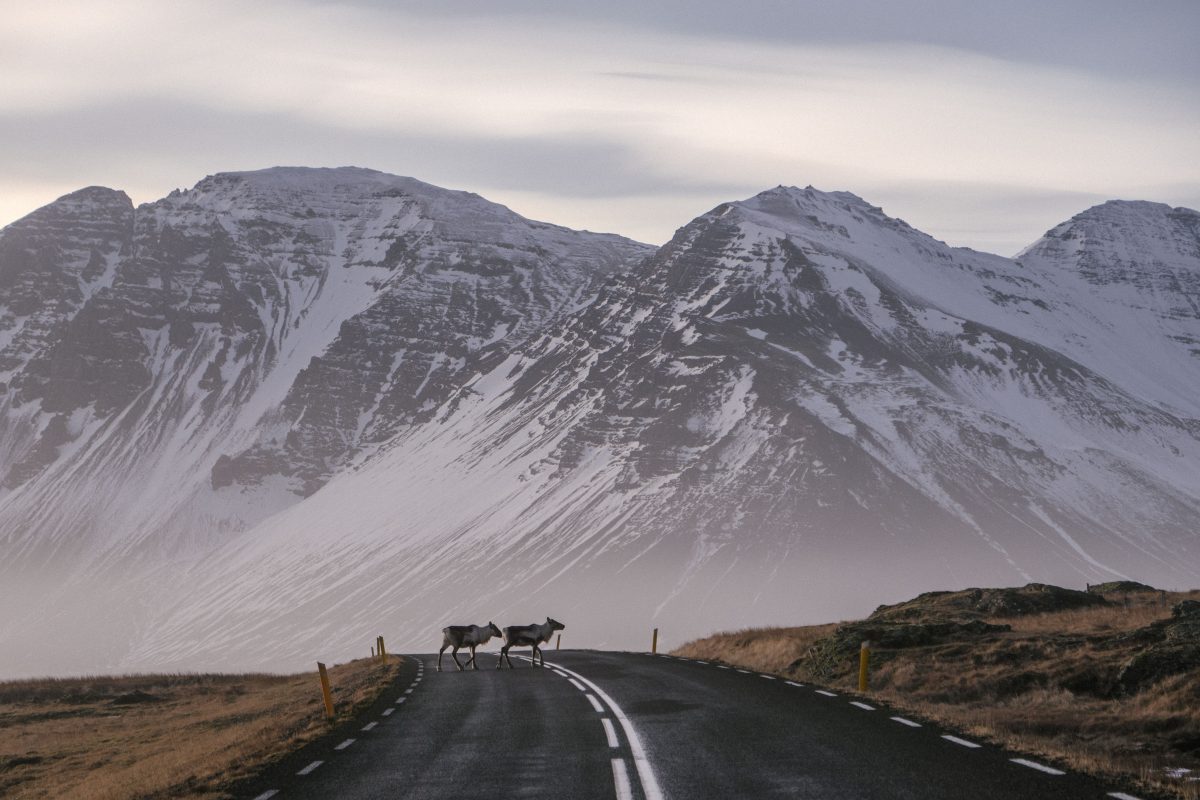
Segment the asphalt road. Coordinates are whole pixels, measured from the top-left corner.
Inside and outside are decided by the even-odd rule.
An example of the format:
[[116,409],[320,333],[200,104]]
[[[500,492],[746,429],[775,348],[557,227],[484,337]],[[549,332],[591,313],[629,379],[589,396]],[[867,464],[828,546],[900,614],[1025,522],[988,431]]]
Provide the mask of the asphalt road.
[[548,651],[547,670],[513,659],[518,669],[496,671],[494,654],[481,651],[479,671],[457,672],[447,657],[448,672],[435,672],[436,656],[409,657],[396,687],[360,719],[298,753],[242,787],[235,795],[246,800],[428,798],[561,798],[635,800],[780,797],[831,800],[932,800],[1129,799],[1142,797],[1046,762],[951,734],[927,722],[904,717],[873,702],[714,664],[645,654],[586,651]]

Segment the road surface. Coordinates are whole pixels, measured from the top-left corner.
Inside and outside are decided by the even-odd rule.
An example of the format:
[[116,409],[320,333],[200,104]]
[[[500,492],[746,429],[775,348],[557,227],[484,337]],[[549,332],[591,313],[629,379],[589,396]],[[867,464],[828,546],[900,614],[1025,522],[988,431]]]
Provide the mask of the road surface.
[[616,800],[689,800],[780,797],[831,800],[1029,800],[1036,797],[1069,800],[1148,800],[1148,796],[1105,784],[1035,757],[1024,757],[891,711],[872,701],[712,663],[645,654],[590,651],[548,651],[547,669],[532,669],[527,660],[514,659],[517,669],[496,671],[494,654],[480,652],[480,671],[457,672],[447,656],[448,671],[435,672],[436,656],[409,656],[396,685],[366,714],[240,787],[234,794],[243,800],[350,800],[480,798],[566,798]]

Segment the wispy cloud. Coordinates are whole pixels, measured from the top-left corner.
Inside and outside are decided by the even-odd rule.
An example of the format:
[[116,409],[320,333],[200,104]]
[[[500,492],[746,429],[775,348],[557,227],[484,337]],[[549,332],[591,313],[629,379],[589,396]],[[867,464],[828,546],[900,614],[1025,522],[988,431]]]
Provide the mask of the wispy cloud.
[[[1059,220],[1011,223],[1008,229],[966,224],[962,208],[1000,209],[1012,185],[1045,196],[1107,197],[1170,188],[1169,203],[1200,194],[1200,83],[1133,74],[1119,78],[1074,64],[1005,57],[986,46],[951,47],[939,36],[885,39],[874,22],[858,25],[858,37],[819,33],[839,19],[817,11],[807,35],[766,35],[759,24],[734,26],[732,36],[698,23],[668,28],[662,15],[633,13],[614,20],[564,4],[519,3],[520,15],[497,15],[490,4],[448,3],[431,10],[390,3],[345,5],[275,0],[250,5],[218,0],[202,4],[116,0],[110,3],[7,4],[0,34],[0,73],[18,77],[0,84],[0,221],[45,202],[47,188],[109,182],[145,201],[212,171],[290,163],[321,165],[357,163],[480,192],[535,217],[663,241],[678,224],[721,201],[781,182],[850,189],[956,244],[1022,243]],[[923,199],[896,186],[923,186],[946,194]],[[796,15],[783,13],[776,30],[791,27]]]

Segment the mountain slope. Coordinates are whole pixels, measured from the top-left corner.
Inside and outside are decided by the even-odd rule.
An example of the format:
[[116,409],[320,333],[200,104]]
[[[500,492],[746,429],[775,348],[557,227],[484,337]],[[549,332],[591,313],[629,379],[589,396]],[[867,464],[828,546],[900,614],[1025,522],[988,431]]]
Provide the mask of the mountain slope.
[[176,579],[175,568],[205,555],[273,512],[298,502],[355,459],[444,402],[465,379],[588,295],[598,281],[651,250],[617,236],[585,233],[531,221],[475,196],[365,169],[278,169],[207,177],[194,188],[135,209],[122,193],[92,188],[71,195],[0,231],[0,455],[0,544],[5,556],[0,605],[20,611],[0,625],[0,636],[37,638],[49,615],[90,630],[95,607],[109,605],[107,636],[118,653]]
[[[191,572],[188,594],[133,657],[167,665],[210,659],[251,664],[266,641],[273,660],[302,663],[315,652],[351,651],[379,627],[393,632],[401,647],[426,647],[442,624],[490,618],[519,622],[550,614],[565,621],[579,644],[635,647],[652,625],[682,637],[739,625],[824,619],[864,611],[861,586],[894,598],[936,587],[1039,581],[1073,584],[1128,576],[1171,587],[1195,581],[1200,565],[1194,522],[1200,512],[1200,428],[1186,386],[1200,387],[1191,362],[1166,370],[1158,348],[1200,333],[1194,319],[1177,312],[1186,297],[1165,297],[1162,282],[1118,278],[1087,292],[1077,285],[1097,269],[1071,272],[1044,239],[1016,261],[947,247],[849,194],[779,187],[740,203],[723,204],[679,231],[655,256],[607,283],[595,300],[467,383],[427,421],[399,432],[373,456]],[[1199,270],[1191,211],[1118,204],[1108,212],[1163,251],[1180,253],[1168,269],[1182,282]],[[1110,318],[1123,297],[1140,337]],[[1112,252],[1087,247],[1093,264],[1110,263]]]

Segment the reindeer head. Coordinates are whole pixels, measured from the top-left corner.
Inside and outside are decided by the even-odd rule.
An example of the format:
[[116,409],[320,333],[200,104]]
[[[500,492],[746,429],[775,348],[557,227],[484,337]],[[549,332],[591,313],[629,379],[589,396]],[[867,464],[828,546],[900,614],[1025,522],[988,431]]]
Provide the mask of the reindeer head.
[[491,621],[489,621],[488,626],[489,631],[491,636],[498,637],[502,637],[503,635],[500,629]]
[[551,618],[547,617],[547,623],[551,626],[551,630],[565,630],[565,625]]

